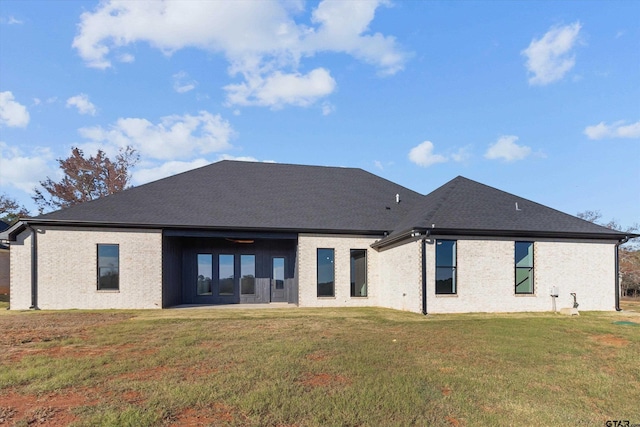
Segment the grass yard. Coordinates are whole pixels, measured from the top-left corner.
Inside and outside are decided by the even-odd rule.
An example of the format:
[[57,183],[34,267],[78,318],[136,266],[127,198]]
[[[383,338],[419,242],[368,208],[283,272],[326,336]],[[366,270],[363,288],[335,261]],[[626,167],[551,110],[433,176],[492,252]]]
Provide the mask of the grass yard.
[[0,301],[0,424],[23,426],[31,425],[126,426],[401,426],[405,425],[434,426],[603,426],[607,420],[630,420],[631,425],[640,421],[640,302],[624,301],[622,313],[583,313],[577,318],[548,313],[444,315],[424,316],[384,309],[313,309],[109,311],[8,312]]

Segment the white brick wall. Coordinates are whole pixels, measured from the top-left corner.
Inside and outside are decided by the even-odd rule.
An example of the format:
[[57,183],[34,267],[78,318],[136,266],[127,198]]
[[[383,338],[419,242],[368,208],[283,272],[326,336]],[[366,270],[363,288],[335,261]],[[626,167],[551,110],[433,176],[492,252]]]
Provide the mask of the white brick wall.
[[[299,307],[336,307],[375,306],[379,305],[378,301],[379,279],[379,254],[369,246],[378,239],[374,238],[352,236],[330,235],[300,234],[298,240],[298,252],[297,257],[298,263]],[[335,284],[335,297],[317,297],[317,248],[334,248]],[[367,249],[368,278],[368,297],[350,297],[350,249]]]
[[31,235],[29,231],[25,231],[18,236],[15,242],[10,242],[10,309],[28,309],[31,305]]
[[[162,233],[158,231],[117,229],[80,229],[39,227],[40,231],[37,238],[38,254],[38,307],[42,309],[55,309],[162,308]],[[12,267],[10,309],[27,309],[31,304],[31,285],[30,262],[31,258],[30,231],[25,231],[11,247]],[[119,244],[119,270],[120,276],[119,291],[97,291],[97,245],[99,244]]]
[[558,311],[561,307],[572,307],[573,300],[569,293],[576,292],[580,310],[615,310],[614,289],[615,282],[614,265],[615,244],[611,243],[595,243],[551,241],[539,241],[534,243],[534,295],[515,295],[514,240],[492,240],[458,239],[457,248],[457,294],[453,296],[435,295],[435,244],[427,245],[427,266],[428,288],[427,305],[429,313],[551,311],[553,302],[548,290],[553,286],[559,287],[559,296],[556,301]]
[[536,282],[539,286],[542,293],[548,294],[548,288],[556,285],[559,289],[558,307],[573,307],[573,299],[569,293],[576,292],[579,305],[578,310],[615,310],[615,249],[615,244],[565,242],[561,243],[549,242],[537,242],[535,250]]
[[381,276],[379,306],[418,313],[422,313],[422,276],[421,241],[416,241],[379,252]]

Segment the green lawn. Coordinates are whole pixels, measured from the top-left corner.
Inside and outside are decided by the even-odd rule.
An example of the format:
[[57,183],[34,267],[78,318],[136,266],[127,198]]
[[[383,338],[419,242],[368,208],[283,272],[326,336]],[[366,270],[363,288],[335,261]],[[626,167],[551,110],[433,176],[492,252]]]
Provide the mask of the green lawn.
[[131,425],[352,426],[428,426],[604,425],[607,420],[626,420],[640,424],[640,305],[628,302],[623,313],[582,313],[578,318],[548,313],[444,315],[419,315],[383,309],[316,309],[111,311],[15,312],[0,310],[0,354],[0,424],[19,425],[42,422],[52,425]]

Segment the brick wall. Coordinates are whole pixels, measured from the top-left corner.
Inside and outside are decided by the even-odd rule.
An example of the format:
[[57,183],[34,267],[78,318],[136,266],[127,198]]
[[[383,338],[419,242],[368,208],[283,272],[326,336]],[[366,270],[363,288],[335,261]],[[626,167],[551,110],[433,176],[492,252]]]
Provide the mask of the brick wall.
[[[37,239],[38,253],[38,307],[42,309],[64,309],[68,308],[91,309],[126,308],[161,308],[162,298],[162,235],[160,231],[114,229],[90,229],[48,228],[40,227]],[[31,303],[31,279],[30,266],[31,254],[30,231],[25,231],[11,247],[12,268],[11,273],[11,309],[27,309]],[[97,244],[98,244],[119,244],[119,270],[120,278],[118,291],[97,291]]]
[[[374,238],[351,236],[330,235],[300,234],[298,240],[298,252],[297,257],[298,263],[299,307],[341,307],[364,306],[379,306],[378,292],[379,286],[379,254],[369,246],[378,239]],[[335,297],[317,297],[317,252],[318,248],[334,248]],[[350,297],[350,249],[366,249],[367,253],[368,275],[368,297]]]
[[25,231],[16,237],[16,241],[10,243],[10,309],[28,309],[31,305],[31,235],[30,231]]
[[[556,308],[572,307],[571,291],[576,293],[581,310],[613,310],[615,302],[614,288],[615,278],[614,265],[615,245],[611,243],[542,240],[534,243],[534,279],[535,293],[531,295],[514,295],[514,240],[500,239],[452,238],[457,240],[457,294],[453,296],[435,295],[435,244],[431,240],[426,246],[427,272],[427,309],[428,313],[548,311],[553,308],[549,288],[557,286],[560,292]],[[40,228],[38,236],[38,306],[43,309],[83,308],[88,309],[121,308],[160,308],[162,301],[162,235],[160,231],[113,229]],[[379,252],[369,246],[378,239],[371,237],[333,235],[300,234],[298,241],[297,272],[299,287],[299,307],[336,307],[379,306],[419,313],[422,309],[421,242],[416,241]],[[11,309],[28,309],[31,304],[31,234],[25,230],[11,246]],[[96,290],[97,243],[118,244],[120,249],[120,288],[118,292]],[[317,248],[333,248],[335,252],[335,297],[317,297]],[[350,249],[367,249],[368,297],[350,297]]]
[[557,309],[564,307],[572,307],[573,301],[570,292],[578,293],[579,310],[611,310],[615,309],[614,279],[614,263],[615,245],[611,243],[594,243],[559,241],[538,241],[534,243],[534,295],[515,295],[514,240],[502,240],[457,239],[457,295],[435,295],[435,244],[427,245],[428,313],[467,312],[501,312],[552,311],[553,303],[549,290],[553,285],[559,288],[559,296],[556,300]]
[[422,312],[422,280],[421,241],[416,241],[382,251],[379,255],[381,263],[381,277],[379,306],[418,313]]

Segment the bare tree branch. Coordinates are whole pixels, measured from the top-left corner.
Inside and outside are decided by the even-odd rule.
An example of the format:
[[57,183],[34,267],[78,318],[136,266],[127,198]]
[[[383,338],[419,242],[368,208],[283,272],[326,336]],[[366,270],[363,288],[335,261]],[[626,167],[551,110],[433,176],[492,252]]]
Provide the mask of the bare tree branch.
[[35,189],[34,200],[42,214],[45,210],[65,208],[124,190],[129,187],[131,176],[129,170],[139,161],[139,156],[134,148],[127,146],[118,153],[115,162],[108,158],[102,150],[98,150],[97,155],[86,158],[82,150],[74,147],[71,154],[67,159],[57,159],[60,167],[64,174],[63,178],[58,182],[53,181],[50,177],[40,183],[45,192]]
[[16,222],[20,217],[24,217],[29,216],[29,212],[24,206],[19,204],[15,199],[11,198],[5,194],[0,194],[0,219],[10,225]]

